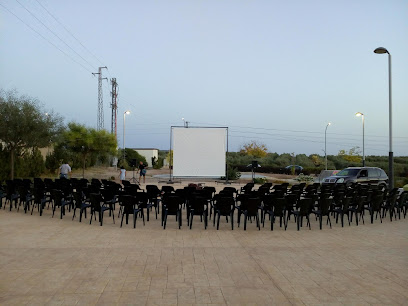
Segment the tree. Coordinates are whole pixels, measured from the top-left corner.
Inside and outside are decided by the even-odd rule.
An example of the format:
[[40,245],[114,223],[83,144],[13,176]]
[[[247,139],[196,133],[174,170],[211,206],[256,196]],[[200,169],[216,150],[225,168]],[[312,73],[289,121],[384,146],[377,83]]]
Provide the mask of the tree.
[[85,170],[87,158],[94,154],[108,154],[115,155],[116,151],[117,143],[114,135],[109,133],[105,130],[100,130],[98,131],[92,128],[88,128],[83,125],[72,122],[68,124],[68,129],[63,132],[62,139],[63,145],[65,145],[68,151],[70,151],[80,156],[82,161],[83,175]]
[[147,164],[146,159],[145,157],[141,155],[136,151],[134,149],[126,148],[125,151],[125,163],[123,163],[123,149],[119,150],[118,154],[119,158],[119,164],[120,166],[124,166],[126,170],[131,170],[132,167],[128,166],[133,164],[132,160],[136,160],[137,165],[135,165],[136,169],[138,167],[138,163],[142,160],[143,164]]
[[256,158],[261,158],[266,156],[268,150],[265,144],[259,143],[255,141],[251,141],[250,143],[244,144],[241,150],[240,151],[241,154],[248,155],[252,156]]
[[18,157],[28,151],[34,152],[38,148],[49,146],[54,137],[59,133],[62,127],[62,121],[61,117],[55,114],[45,112],[39,104],[38,100],[25,96],[18,96],[16,91],[9,91],[7,92],[0,90],[0,140],[4,148],[10,155],[10,178],[13,179],[14,175],[15,158]]
[[341,157],[345,160],[352,163],[360,163],[361,161],[360,152],[359,147],[353,147],[347,152],[344,150],[340,150],[338,154]]

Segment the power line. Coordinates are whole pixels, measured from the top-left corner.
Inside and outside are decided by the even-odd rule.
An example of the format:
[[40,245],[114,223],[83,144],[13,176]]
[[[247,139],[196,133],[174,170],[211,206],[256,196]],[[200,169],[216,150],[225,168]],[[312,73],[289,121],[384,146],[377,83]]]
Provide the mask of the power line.
[[67,29],[65,25],[60,22],[52,13],[37,0],[35,0],[48,14],[64,28],[79,44],[90,54],[101,64],[103,65],[102,61],[98,58],[87,48],[83,45],[79,39],[78,39]]
[[62,53],[76,63],[89,72],[92,73],[92,71],[87,68],[81,63],[76,60],[52,42],[45,37],[40,33],[28,24],[15,14],[2,4],[0,2],[0,6],[2,6],[5,10],[11,14],[19,20],[29,28],[46,41],[61,52]]
[[95,67],[91,64],[77,52],[63,40],[53,31],[46,25],[37,17],[29,10],[18,0],[14,0],[17,2],[32,16],[39,22],[64,44],[76,54],[84,61],[93,69]]
[[[303,131],[295,130],[290,130],[271,128],[261,128],[257,127],[239,126],[229,125],[229,127],[234,128],[232,127],[238,128],[251,129],[260,130],[281,131],[285,132],[302,133],[323,134],[325,133],[323,132],[313,131],[309,131],[301,130]],[[357,134],[341,133],[332,133],[332,132],[329,134],[334,135],[338,135],[357,136],[355,137],[362,136]],[[224,124],[204,123],[200,122],[193,122],[189,121],[192,123],[199,124],[214,125],[218,126],[222,125],[226,125]],[[364,135],[367,137],[387,137],[389,136],[377,135]],[[408,139],[408,137],[400,136],[398,137],[392,137],[395,138],[399,138]]]

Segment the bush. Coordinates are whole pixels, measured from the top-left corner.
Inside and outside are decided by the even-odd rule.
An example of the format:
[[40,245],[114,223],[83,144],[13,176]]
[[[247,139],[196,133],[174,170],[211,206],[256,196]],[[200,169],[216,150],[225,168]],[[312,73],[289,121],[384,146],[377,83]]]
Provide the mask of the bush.
[[256,184],[261,184],[261,185],[268,182],[267,178],[263,177],[257,177],[259,178],[254,178],[253,182]]
[[310,182],[314,181],[314,178],[310,176],[306,175],[305,175],[302,173],[300,173],[298,177],[295,178],[296,181],[303,182]]
[[153,168],[156,169],[161,169],[163,166],[164,159],[160,157],[159,157],[155,164],[154,164]]
[[[227,176],[228,174],[228,180],[237,180],[241,177],[241,173],[236,169],[238,168],[233,168],[232,166],[228,165],[228,171]],[[221,177],[221,180],[225,180],[225,177]]]

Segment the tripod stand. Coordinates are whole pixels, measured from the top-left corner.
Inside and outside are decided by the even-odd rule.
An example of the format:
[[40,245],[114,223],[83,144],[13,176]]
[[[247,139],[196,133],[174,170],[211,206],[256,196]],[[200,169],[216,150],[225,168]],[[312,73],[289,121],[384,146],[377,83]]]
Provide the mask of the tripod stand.
[[135,168],[133,165],[133,175],[131,179],[130,178],[130,182],[137,183],[139,186],[140,184],[139,180],[135,177]]

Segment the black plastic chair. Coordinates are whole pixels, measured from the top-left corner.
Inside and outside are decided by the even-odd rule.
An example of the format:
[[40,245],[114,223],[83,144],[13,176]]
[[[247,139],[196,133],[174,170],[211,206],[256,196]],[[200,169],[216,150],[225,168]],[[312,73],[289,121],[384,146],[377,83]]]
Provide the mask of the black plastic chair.
[[[312,199],[308,198],[304,198],[299,200],[298,205],[298,210],[296,210],[292,212],[295,217],[297,225],[298,232],[303,225],[303,218],[306,217],[307,221],[307,225],[309,226],[309,230],[311,229],[310,220],[310,214],[312,211]],[[289,214],[287,220],[288,223],[289,218]]]
[[244,230],[246,230],[246,227],[248,218],[256,217],[256,224],[258,228],[259,231],[260,229],[260,222],[259,213],[260,205],[261,203],[259,198],[249,198],[244,200],[241,204],[239,208],[238,221],[238,228],[240,224],[240,217],[242,213],[244,216]]
[[[129,215],[132,214],[133,216],[133,225],[135,229],[136,227],[136,222],[138,213],[142,210],[142,209],[138,207],[136,198],[134,196],[128,195],[121,195],[120,198],[119,202],[123,209],[122,211],[121,226],[122,228],[124,216],[125,218],[126,216],[126,224],[128,224]],[[144,220],[144,214],[143,216],[143,222]]]
[[75,218],[76,214],[76,209],[79,209],[80,211],[80,215],[79,222],[83,221],[82,220],[82,215],[84,211],[85,213],[85,219],[86,217],[87,212],[86,209],[92,206],[84,201],[83,196],[81,191],[78,191],[74,193],[74,205],[73,210],[74,208],[72,220]]
[[349,225],[349,227],[351,222],[350,220],[349,209],[350,203],[352,199],[351,197],[345,197],[347,198],[343,198],[339,203],[338,201],[338,206],[330,211],[333,212],[335,214],[336,218],[336,224],[338,221],[339,214],[341,217],[341,226],[344,227],[344,215],[347,215]]
[[199,215],[202,221],[203,217],[204,219],[204,228],[206,229],[208,225],[208,203],[206,198],[197,196],[190,200],[189,205],[189,216],[188,220],[190,228],[191,230],[194,217],[194,215]]
[[353,215],[353,213],[356,221],[356,225],[358,226],[358,225],[359,220],[362,220],[364,225],[364,207],[367,197],[368,196],[360,196],[358,197],[357,197],[354,203],[349,207],[350,215],[350,220],[352,223]]
[[51,197],[46,194],[45,188],[42,188],[41,186],[39,187],[35,187],[33,191],[34,195],[34,202],[32,206],[31,213],[32,216],[34,209],[34,208],[36,205],[39,212],[40,212],[40,216],[42,216],[43,210],[45,207],[46,203],[52,203],[52,201]]
[[219,230],[220,217],[223,216],[227,217],[226,218],[227,223],[230,216],[231,228],[233,231],[234,225],[234,221],[235,203],[234,199],[230,197],[220,197],[215,201],[214,206],[214,211],[213,226],[215,226],[215,220],[217,217],[217,230]]
[[271,200],[272,200],[270,203],[268,202],[263,203],[266,204],[263,209],[264,213],[262,222],[264,228],[265,222],[266,214],[268,214],[271,222],[271,231],[273,230],[273,226],[277,216],[278,217],[280,218],[280,227],[282,227],[282,220],[283,222],[284,227],[285,231],[287,229],[286,214],[286,210],[287,200],[284,198],[276,198],[272,196]]
[[114,215],[112,206],[107,206],[103,203],[103,199],[101,194],[91,193],[90,195],[91,209],[90,225],[92,221],[92,216],[95,216],[95,221],[96,219],[96,213],[100,214],[99,215],[99,218],[100,226],[104,225],[103,224],[103,216],[105,211],[110,211],[113,218],[113,223],[115,223]]
[[60,207],[61,211],[60,212],[60,218],[61,220],[64,214],[65,216],[65,206],[70,205],[70,203],[69,201],[65,201],[64,196],[61,190],[54,190],[56,189],[52,190],[52,198],[53,202],[52,211],[53,211],[52,216],[53,217],[57,206]]
[[382,194],[378,194],[378,195],[372,197],[372,198],[368,207],[365,207],[365,210],[368,210],[370,214],[371,222],[372,224],[374,220],[374,213],[376,213],[376,216],[380,216],[381,223],[382,223],[381,208],[381,206],[383,202],[383,196]]
[[316,215],[319,219],[319,222],[320,230],[322,230],[322,222],[323,216],[327,216],[327,219],[326,224],[330,223],[330,228],[332,228],[330,217],[330,208],[332,204],[332,198],[326,197],[328,196],[324,196],[319,199],[317,209],[313,210],[312,209],[312,213]]
[[169,215],[175,215],[178,222],[179,229],[181,228],[182,224],[182,219],[181,204],[183,201],[180,197],[171,195],[170,195],[163,197],[162,218],[163,229],[167,228],[166,227],[168,214]]

